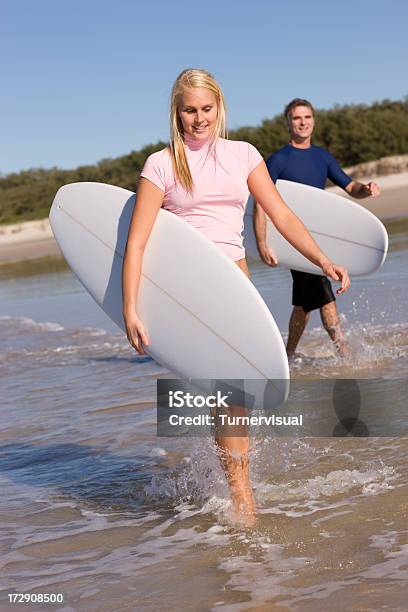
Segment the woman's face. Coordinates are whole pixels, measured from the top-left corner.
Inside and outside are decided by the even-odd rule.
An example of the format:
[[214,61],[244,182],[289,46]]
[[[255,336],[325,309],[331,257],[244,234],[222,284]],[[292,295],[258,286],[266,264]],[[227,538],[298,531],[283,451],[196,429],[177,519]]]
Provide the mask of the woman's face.
[[209,90],[205,88],[193,87],[195,88],[185,88],[179,104],[178,111],[183,127],[185,133],[197,140],[204,140],[209,137],[213,130],[217,119],[218,109],[215,95]]

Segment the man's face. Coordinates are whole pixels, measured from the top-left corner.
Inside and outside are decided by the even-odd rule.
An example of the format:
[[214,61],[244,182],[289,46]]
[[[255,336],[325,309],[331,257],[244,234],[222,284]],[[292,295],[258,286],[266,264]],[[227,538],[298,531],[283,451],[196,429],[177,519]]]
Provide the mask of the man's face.
[[311,137],[314,126],[314,119],[312,110],[309,107],[301,105],[303,106],[295,106],[290,113],[288,119],[288,125],[290,133],[292,139],[301,141]]

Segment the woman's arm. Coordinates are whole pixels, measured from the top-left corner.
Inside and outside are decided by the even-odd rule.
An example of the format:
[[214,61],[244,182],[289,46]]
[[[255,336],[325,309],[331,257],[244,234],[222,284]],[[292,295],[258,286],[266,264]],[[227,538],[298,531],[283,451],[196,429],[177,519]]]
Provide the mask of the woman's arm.
[[136,313],[136,303],[141,271],[144,250],[153,227],[155,220],[163,202],[164,192],[150,181],[142,177],[139,182],[134,209],[130,225],[122,272],[123,313],[127,336],[130,343],[140,354],[146,354],[142,347],[149,344],[148,338],[143,325]]
[[341,281],[341,288],[337,290],[338,295],[346,290],[351,286],[347,271],[336,264],[332,264],[316,243],[302,222],[285,203],[278,192],[270,177],[265,163],[261,162],[251,173],[248,178],[248,187],[256,202],[260,205],[279,231],[289,243],[308,259],[323,270],[324,274],[335,280]]

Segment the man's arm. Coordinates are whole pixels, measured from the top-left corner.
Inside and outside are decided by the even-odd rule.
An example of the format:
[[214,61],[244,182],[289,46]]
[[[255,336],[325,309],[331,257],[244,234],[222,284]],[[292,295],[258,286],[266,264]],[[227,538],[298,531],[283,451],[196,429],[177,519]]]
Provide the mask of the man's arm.
[[359,199],[363,199],[369,197],[377,197],[380,193],[380,189],[378,185],[374,182],[370,182],[366,184],[356,181],[352,181],[344,188],[346,192],[354,198]]
[[302,222],[284,202],[272,181],[265,164],[261,162],[250,174],[247,181],[248,187],[255,200],[260,204],[277,229],[287,241],[305,257],[322,269],[323,273],[330,278],[341,282],[341,288],[337,290],[338,295],[348,289],[350,282],[347,270],[331,262],[319,247]]
[[258,251],[263,262],[271,266],[276,266],[278,262],[276,255],[273,252],[266,244],[266,230],[267,218],[265,213],[261,206],[255,201],[253,212],[253,223],[255,235],[257,243]]
[[[274,252],[267,245],[266,239],[267,235],[267,217],[261,205],[255,201],[253,211],[253,225],[259,254],[263,262],[273,267],[279,263]],[[275,183],[279,176],[280,171],[279,152],[270,155],[266,162],[267,168],[272,181]]]
[[352,180],[350,176],[343,171],[335,157],[326,150],[325,154],[328,160],[328,178],[336,185],[343,189],[354,198],[361,199],[378,196],[380,192],[379,186],[374,182],[370,182],[366,184]]

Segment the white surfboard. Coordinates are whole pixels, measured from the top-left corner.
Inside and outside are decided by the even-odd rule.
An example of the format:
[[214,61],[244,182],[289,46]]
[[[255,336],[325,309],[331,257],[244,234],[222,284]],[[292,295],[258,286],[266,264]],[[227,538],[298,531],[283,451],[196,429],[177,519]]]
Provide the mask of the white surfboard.
[[[144,253],[142,274],[138,297],[137,310],[146,327],[150,342],[147,352],[159,363],[168,368],[184,379],[246,379],[245,392],[256,395],[255,405],[263,406],[259,381],[263,379],[268,391],[268,405],[278,405],[287,397],[289,373],[287,358],[280,332],[269,310],[256,289],[239,268],[209,240],[187,223],[168,211],[160,210]],[[123,259],[134,202],[134,193],[111,185],[84,182],[66,185],[57,192],[50,213],[50,223],[56,239],[68,263],[86,289],[112,320],[123,330],[121,276]],[[250,382],[257,379],[253,388]]]
[[[276,186],[283,199],[303,222],[315,240],[327,256],[334,262],[346,268],[350,275],[357,276],[373,273],[383,264],[388,250],[388,236],[385,227],[377,217],[360,205],[341,196],[316,188],[285,180],[278,180]],[[293,269],[322,275],[322,270],[310,262],[285,240],[268,218],[267,227],[267,244],[275,253],[278,259],[279,265]],[[247,254],[251,257],[259,259],[253,227],[252,213],[253,201],[248,203],[245,219],[244,242]]]

